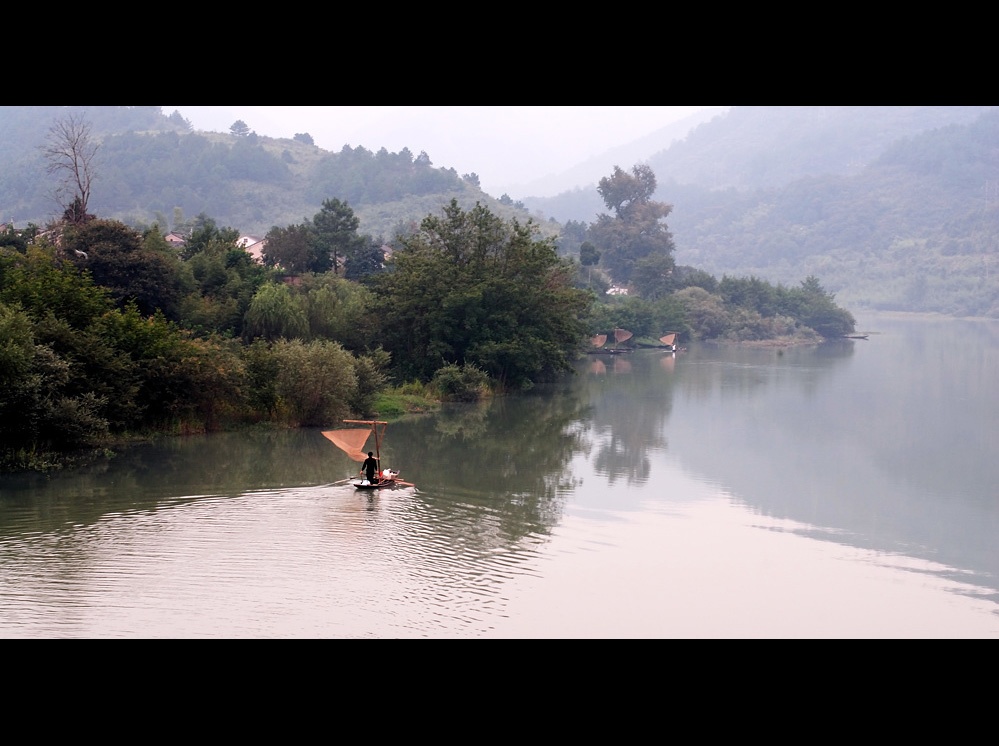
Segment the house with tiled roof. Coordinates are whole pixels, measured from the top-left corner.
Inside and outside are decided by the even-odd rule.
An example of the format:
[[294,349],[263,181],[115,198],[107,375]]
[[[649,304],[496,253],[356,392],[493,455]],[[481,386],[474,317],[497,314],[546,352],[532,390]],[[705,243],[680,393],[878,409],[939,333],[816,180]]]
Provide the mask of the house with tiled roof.
[[165,235],[164,238],[169,245],[175,248],[181,248],[186,244],[186,240],[184,236],[176,232],[170,232]]
[[238,238],[236,243],[251,255],[257,263],[263,264],[263,250],[266,245],[266,239],[250,235],[243,235]]

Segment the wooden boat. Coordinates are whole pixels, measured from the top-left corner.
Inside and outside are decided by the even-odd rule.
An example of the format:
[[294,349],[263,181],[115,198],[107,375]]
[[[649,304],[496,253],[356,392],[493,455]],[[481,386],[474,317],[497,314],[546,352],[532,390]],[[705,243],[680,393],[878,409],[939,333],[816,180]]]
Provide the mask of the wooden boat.
[[389,468],[381,468],[380,448],[388,423],[384,421],[370,420],[343,420],[346,425],[361,425],[366,427],[352,427],[334,430],[322,431],[323,435],[353,460],[362,464],[367,458],[366,445],[369,439],[374,436],[374,456],[380,467],[375,480],[371,482],[364,476],[347,480],[358,490],[373,490],[403,486],[416,486],[411,483],[401,481],[399,477],[400,471]]
[[387,488],[392,488],[400,486],[413,486],[408,483],[401,482],[398,478],[399,472],[389,469],[384,469],[373,483],[364,478],[357,478],[349,481],[357,490],[375,490]]

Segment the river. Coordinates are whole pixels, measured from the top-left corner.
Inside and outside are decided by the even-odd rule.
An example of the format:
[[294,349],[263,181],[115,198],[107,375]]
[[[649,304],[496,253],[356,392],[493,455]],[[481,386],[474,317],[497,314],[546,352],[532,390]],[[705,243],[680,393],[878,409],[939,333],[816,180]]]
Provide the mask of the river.
[[382,461],[415,486],[369,493],[342,482],[358,468],[316,430],[234,433],[166,439],[127,449],[106,462],[55,474],[0,476],[0,638],[336,638],[340,639],[637,638],[999,638],[999,322],[871,314],[857,323],[869,338],[782,350],[691,344],[677,354],[654,350],[584,357],[572,378],[527,393],[400,419],[388,426]]

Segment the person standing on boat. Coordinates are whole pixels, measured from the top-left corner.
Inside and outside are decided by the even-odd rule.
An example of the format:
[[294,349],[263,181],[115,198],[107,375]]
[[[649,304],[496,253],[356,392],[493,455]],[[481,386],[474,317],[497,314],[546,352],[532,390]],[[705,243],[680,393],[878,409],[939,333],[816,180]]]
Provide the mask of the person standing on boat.
[[361,472],[366,473],[366,477],[369,483],[374,484],[376,481],[375,476],[378,469],[378,462],[373,452],[368,452],[366,460],[362,463]]

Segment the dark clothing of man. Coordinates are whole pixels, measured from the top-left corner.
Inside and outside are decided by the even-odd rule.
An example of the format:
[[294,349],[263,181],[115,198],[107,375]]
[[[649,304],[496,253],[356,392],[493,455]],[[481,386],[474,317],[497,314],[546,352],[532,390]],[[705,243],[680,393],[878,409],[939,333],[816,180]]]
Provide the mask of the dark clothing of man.
[[376,482],[375,477],[378,467],[378,463],[371,453],[369,453],[368,458],[362,463],[362,468],[366,473],[367,480],[371,483]]

